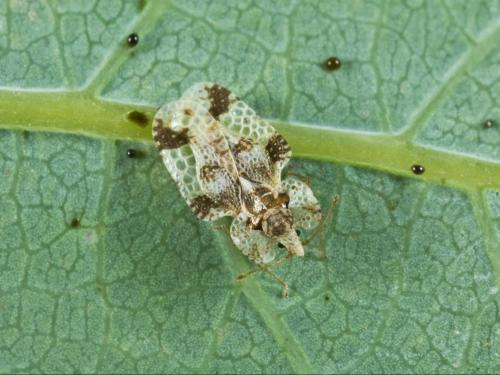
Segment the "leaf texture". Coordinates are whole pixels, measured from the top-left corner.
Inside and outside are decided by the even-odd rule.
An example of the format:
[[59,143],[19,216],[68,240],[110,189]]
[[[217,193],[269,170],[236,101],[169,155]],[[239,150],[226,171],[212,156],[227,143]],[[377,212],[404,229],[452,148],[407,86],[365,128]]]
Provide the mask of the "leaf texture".
[[[0,264],[0,372],[157,373],[497,373],[500,369],[500,47],[500,2],[496,0],[472,1],[229,1],[0,1]],[[224,229],[228,221],[213,225],[196,220],[182,199],[152,145],[150,131],[127,119],[127,112],[138,109],[150,118],[161,103],[178,98],[188,86],[204,79],[227,85],[284,134],[298,159],[292,160],[292,172],[311,177],[312,188],[326,211],[335,193],[341,201],[324,229],[326,260],[318,259],[318,240],[306,249],[306,254],[275,270],[292,285],[290,299],[281,299],[278,285],[261,273],[239,282],[234,277],[253,266],[233,245]],[[341,58],[342,68],[330,73],[321,64],[332,55]],[[138,32],[140,43],[131,49],[125,42],[130,32]],[[427,171],[418,177],[411,173],[411,164],[422,164]],[[140,157],[127,158],[128,149],[140,150]],[[491,129],[482,125],[491,118]]]

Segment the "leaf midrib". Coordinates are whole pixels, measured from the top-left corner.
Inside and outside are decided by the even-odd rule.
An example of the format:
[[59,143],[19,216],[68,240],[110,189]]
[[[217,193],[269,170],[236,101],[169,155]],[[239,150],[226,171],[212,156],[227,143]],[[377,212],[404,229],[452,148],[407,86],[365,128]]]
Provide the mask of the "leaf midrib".
[[[282,318],[282,312],[278,311],[272,302],[269,294],[264,291],[255,278],[250,276],[239,282],[239,286],[246,297],[253,306],[265,325],[270,331],[274,339],[280,348],[287,348],[283,353],[286,356],[291,367],[296,374],[309,374],[314,372],[309,358],[286,322]],[[228,251],[224,252],[224,257],[230,268],[236,275],[245,273],[249,271],[248,261],[234,245],[228,236],[218,232],[217,236],[220,242]]]
[[[348,131],[310,125],[271,120],[272,125],[281,132],[290,143],[295,156],[317,160],[322,160],[379,170],[399,176],[417,178],[424,181],[445,185],[468,191],[475,191],[487,188],[500,190],[500,162],[487,160],[473,156],[417,145],[399,135],[383,135],[372,133]],[[2,90],[0,94],[0,128],[15,130],[42,131],[75,134],[110,139],[152,142],[150,125],[143,127],[129,121],[126,116],[129,111],[137,110],[146,113],[149,119],[153,118],[156,109],[150,106],[115,102],[94,98],[81,91],[64,92],[60,91],[43,92],[37,91],[12,91]],[[427,169],[423,175],[414,176],[411,171],[412,164],[421,164]]]

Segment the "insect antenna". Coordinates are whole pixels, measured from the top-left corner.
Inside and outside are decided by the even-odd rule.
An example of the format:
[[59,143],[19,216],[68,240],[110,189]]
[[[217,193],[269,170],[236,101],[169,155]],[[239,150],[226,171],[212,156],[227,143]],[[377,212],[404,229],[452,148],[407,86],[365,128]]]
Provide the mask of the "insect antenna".
[[283,289],[282,294],[283,298],[288,298],[289,294],[289,290],[288,283],[282,279],[274,273],[267,268],[262,268],[262,271],[268,274],[272,277],[279,283],[282,285]]

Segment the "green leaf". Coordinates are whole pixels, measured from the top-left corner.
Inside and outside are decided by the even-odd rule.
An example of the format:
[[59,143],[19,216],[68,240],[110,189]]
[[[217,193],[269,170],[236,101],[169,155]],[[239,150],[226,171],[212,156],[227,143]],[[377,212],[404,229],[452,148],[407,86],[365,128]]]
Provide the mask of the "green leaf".
[[[0,372],[156,373],[175,372],[301,373],[394,372],[417,373],[500,373],[500,1],[273,1],[52,1],[0,1],[0,234]],[[151,143],[150,126],[142,127],[127,118],[128,111],[142,111],[151,119],[160,104],[176,98],[194,82],[208,79],[228,86],[282,132],[294,150],[293,172],[311,177],[312,188],[326,212],[333,194],[340,194],[340,203],[324,229],[326,260],[318,259],[318,240],[306,249],[306,254],[274,270],[292,286],[289,300],[281,299],[279,285],[260,273],[238,282],[234,277],[254,266],[231,243],[224,229],[229,220],[214,224],[197,221],[180,196]],[[339,56],[343,67],[330,73],[321,66],[329,56]],[[129,49],[125,40],[132,31],[139,33],[139,45]],[[423,164],[426,173],[413,175],[411,165]],[[143,152],[141,157],[127,158],[130,147]],[[486,119],[494,120],[491,129],[482,126]]]

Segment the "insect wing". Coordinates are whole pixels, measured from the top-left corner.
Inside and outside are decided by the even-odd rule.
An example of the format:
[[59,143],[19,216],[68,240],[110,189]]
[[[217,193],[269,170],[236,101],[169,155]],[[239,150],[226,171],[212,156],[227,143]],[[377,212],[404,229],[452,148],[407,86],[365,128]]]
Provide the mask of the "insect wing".
[[176,183],[182,195],[197,216],[205,220],[214,220],[223,216],[234,215],[239,211],[238,185],[234,183],[237,179],[237,171],[226,141],[220,131],[220,126],[206,111],[199,103],[181,98],[180,100],[165,104],[156,114],[153,125],[153,138],[167,169]]
[[261,183],[275,187],[279,186],[281,179],[281,173],[291,156],[291,150],[285,139],[266,121],[257,115],[253,109],[223,86],[207,82],[203,82],[195,85],[185,92],[184,98],[199,101],[215,119],[219,120],[226,133],[239,173],[252,181]]
[[319,204],[311,189],[306,184],[299,180],[288,177],[283,180],[281,184],[282,190],[288,194],[289,198],[288,207],[292,212],[294,219],[294,226],[307,229],[312,229],[318,225],[322,218],[322,212]]
[[276,253],[277,242],[264,235],[262,231],[253,229],[248,224],[248,216],[241,212],[233,221],[230,229],[230,233],[233,243],[247,256],[257,264],[267,264],[274,260]]

